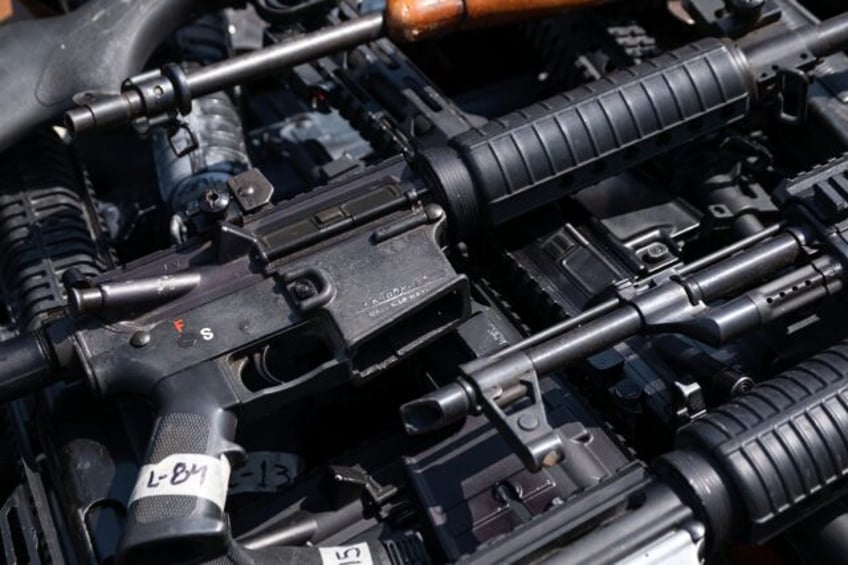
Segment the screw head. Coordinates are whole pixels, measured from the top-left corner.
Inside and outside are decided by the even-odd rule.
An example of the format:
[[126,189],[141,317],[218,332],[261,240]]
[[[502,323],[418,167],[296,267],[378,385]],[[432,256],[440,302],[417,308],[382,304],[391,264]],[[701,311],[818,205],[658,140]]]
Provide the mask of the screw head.
[[317,293],[317,291],[313,284],[308,279],[302,279],[297,281],[291,286],[291,290],[296,297],[300,300],[305,300],[314,297]]
[[226,211],[230,202],[230,197],[228,193],[213,189],[209,189],[204,192],[199,201],[200,208],[204,213],[213,214],[220,214]]
[[644,253],[644,259],[650,263],[657,263],[662,261],[668,257],[669,253],[668,247],[662,243],[658,242],[648,246]]
[[150,343],[152,338],[150,333],[144,330],[140,330],[133,333],[130,339],[130,343],[133,347],[140,348],[145,346]]
[[620,400],[632,402],[638,400],[642,394],[641,388],[631,378],[624,378],[615,385],[614,393]]

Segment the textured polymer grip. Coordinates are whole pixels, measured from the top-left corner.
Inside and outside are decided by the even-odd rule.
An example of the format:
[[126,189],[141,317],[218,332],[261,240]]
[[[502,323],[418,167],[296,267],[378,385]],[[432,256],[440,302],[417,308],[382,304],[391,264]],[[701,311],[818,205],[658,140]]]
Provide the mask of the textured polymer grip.
[[758,542],[777,533],[821,504],[831,501],[846,487],[845,478],[848,473],[848,343],[842,343],[787,372],[754,388],[751,392],[721,407],[683,429],[679,436],[680,446],[705,455],[732,488],[736,500],[744,510],[747,539]]
[[225,547],[228,531],[224,507],[229,470],[227,454],[233,452],[236,417],[226,409],[231,400],[225,371],[215,363],[208,363],[167,378],[157,385],[156,396],[158,412],[147,454],[130,501],[125,529],[120,548],[121,562],[148,563],[160,552],[180,560],[191,560],[222,552]]
[[706,39],[631,68],[621,70],[593,83],[510,114],[456,137],[452,143],[470,173],[480,200],[493,224],[498,224],[592,184],[704,133],[718,129],[745,116],[756,93],[756,87],[737,49],[715,39]]

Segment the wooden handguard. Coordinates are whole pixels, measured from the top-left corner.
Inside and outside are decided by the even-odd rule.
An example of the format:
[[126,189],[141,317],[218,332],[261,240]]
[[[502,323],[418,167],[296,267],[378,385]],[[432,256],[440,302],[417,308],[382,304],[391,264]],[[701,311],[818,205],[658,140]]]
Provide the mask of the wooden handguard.
[[452,30],[490,25],[494,25],[543,16],[567,9],[606,3],[609,0],[387,0],[386,23],[389,36],[394,40],[407,41],[417,41]]

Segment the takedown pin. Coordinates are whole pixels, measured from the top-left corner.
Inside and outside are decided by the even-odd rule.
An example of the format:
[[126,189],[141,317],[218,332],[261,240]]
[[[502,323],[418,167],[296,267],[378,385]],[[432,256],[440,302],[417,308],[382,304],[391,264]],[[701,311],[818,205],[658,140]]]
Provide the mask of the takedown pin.
[[98,284],[86,287],[72,287],[68,289],[68,302],[72,312],[76,315],[84,313],[95,313],[113,310],[123,311],[154,307],[181,297],[197,287],[201,280],[201,275],[193,272]]

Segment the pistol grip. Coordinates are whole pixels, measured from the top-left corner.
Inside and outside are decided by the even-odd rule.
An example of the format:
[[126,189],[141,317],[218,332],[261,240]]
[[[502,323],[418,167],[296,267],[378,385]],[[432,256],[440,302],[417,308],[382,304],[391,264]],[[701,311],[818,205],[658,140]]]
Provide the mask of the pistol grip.
[[237,418],[227,408],[233,405],[225,368],[213,363],[207,363],[167,378],[158,384],[155,393],[158,411],[146,457],[129,502],[127,521],[119,549],[120,562],[151,562],[153,550],[180,560],[190,560],[225,551],[228,528],[224,507],[230,471],[229,454],[239,451],[233,443]]

